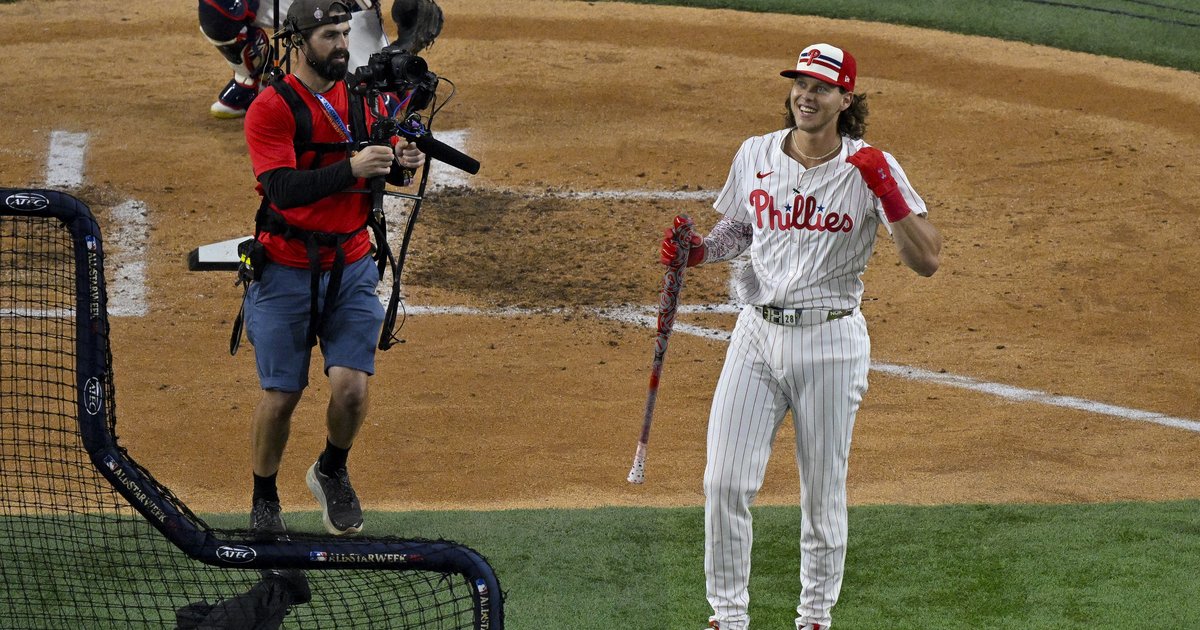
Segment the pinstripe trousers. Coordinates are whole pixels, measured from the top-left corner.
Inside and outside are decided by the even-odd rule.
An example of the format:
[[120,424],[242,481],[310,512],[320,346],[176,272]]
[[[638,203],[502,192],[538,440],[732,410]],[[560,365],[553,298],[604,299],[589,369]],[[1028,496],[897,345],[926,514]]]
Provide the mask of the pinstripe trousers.
[[750,507],[762,483],[776,433],[791,409],[796,437],[795,454],[801,482],[801,588],[797,627],[809,622],[827,626],[842,583],[847,539],[846,476],[854,418],[867,388],[870,346],[865,319],[859,311],[845,318],[810,326],[786,326],[768,323],[749,305],[739,316],[713,398],[707,436],[707,461],[705,475],[705,567],[707,596],[722,630],[745,630],[749,623],[748,609],[752,532]]

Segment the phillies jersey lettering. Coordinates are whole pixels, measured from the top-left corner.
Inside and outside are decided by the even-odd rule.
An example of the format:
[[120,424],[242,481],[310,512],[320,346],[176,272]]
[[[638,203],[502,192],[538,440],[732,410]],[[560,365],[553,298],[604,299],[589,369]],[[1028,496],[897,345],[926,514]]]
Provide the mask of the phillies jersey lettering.
[[849,232],[853,229],[854,221],[850,215],[831,211],[823,215],[824,206],[818,206],[816,198],[811,196],[796,195],[791,204],[784,204],[782,213],[775,209],[775,198],[761,188],[751,192],[750,201],[754,208],[756,224],[759,229],[764,227],[764,212],[768,220],[768,229],[786,230],[791,229],[804,229],[821,232]]
[[[857,169],[845,160],[867,144],[863,141],[843,137],[841,150],[835,159],[808,170],[781,150],[790,128],[747,139],[737,151],[726,182],[713,207],[719,212],[737,221],[752,224],[751,266],[736,279],[738,294],[745,303],[790,308],[849,309],[860,304],[863,288],[861,277],[873,248],[879,224],[890,230],[878,199],[866,185]],[[892,156],[884,153],[901,192],[915,214],[926,214],[926,206]]]

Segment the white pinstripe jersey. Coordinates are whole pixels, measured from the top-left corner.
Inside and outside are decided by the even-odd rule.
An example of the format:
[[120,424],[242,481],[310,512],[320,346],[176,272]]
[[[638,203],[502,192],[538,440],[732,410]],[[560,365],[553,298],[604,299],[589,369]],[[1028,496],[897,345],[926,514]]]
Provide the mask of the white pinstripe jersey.
[[[753,240],[750,246],[753,273],[738,278],[738,293],[746,303],[787,308],[817,308],[840,309],[857,307],[863,292],[861,277],[873,248],[879,223],[891,233],[878,198],[870,191],[856,168],[845,160],[868,143],[844,137],[838,157],[809,170],[781,150],[790,128],[747,139],[736,153],[725,185],[712,207],[733,220],[753,224]],[[884,153],[901,193],[914,213],[925,215],[928,210],[893,156]]]

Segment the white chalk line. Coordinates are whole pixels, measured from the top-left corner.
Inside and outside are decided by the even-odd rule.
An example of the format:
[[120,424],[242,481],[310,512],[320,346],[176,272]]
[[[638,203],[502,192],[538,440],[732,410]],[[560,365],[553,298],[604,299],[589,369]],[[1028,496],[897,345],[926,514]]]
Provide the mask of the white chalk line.
[[[969,390],[1016,402],[1029,402],[1116,417],[1121,419],[1145,422],[1200,433],[1200,421],[1114,405],[1070,396],[1057,395],[1046,392],[979,380],[969,377],[880,362],[871,362],[870,370],[912,380]],[[491,309],[459,306],[449,307],[418,307],[408,306],[406,312],[411,315],[467,315],[505,317],[565,312],[571,309],[551,309],[543,310],[512,308]],[[658,325],[654,307],[620,307],[616,308],[589,308],[580,310],[601,317],[654,329]],[[676,320],[672,331],[717,341],[728,342],[731,335],[729,331],[698,326]],[[733,304],[680,305],[677,314],[712,313],[730,314],[740,312],[741,307]]]
[[76,188],[82,185],[83,179],[84,159],[88,137],[88,133],[74,133],[62,131],[53,131],[51,135],[46,168],[46,186],[50,188],[61,187]]
[[108,313],[115,316],[145,316],[149,311],[146,296],[146,280],[147,274],[146,245],[149,235],[149,227],[146,205],[142,201],[128,200],[110,209],[115,229],[109,233],[117,247],[109,259],[113,262],[114,276],[108,294]]
[[[1200,433],[1200,421],[1108,404],[1075,397],[1051,394],[1046,392],[979,380],[964,376],[930,371],[906,366],[876,362],[871,362],[871,370],[912,380],[965,389],[1017,402],[1030,402],[1111,416],[1127,420],[1142,421]],[[654,328],[658,322],[650,309],[600,309],[595,311],[597,315]],[[673,330],[686,334],[727,342],[730,337],[730,332],[686,324],[676,321]],[[699,305],[686,310],[694,312],[727,312],[730,305]],[[682,306],[678,312],[685,310]]]
[[964,376],[935,372],[906,366],[872,362],[871,369],[905,378],[955,387],[983,393],[1018,402],[1031,402],[1118,417],[1123,419],[1147,422],[1200,433],[1200,421],[1129,408],[1068,396],[1056,395],[1041,391],[982,381]]
[[16,308],[0,308],[0,318],[16,318],[23,317],[27,318],[50,319],[61,318],[63,319],[75,317],[76,312],[74,308],[38,309]]
[[[469,176],[463,171],[439,161],[432,160],[430,167],[428,191],[434,191],[444,188],[469,186]],[[466,146],[469,134],[468,130],[461,130],[438,131],[434,136],[437,140],[469,155]]]
[[[110,226],[103,240],[113,272],[108,284],[108,313],[112,316],[145,316],[148,312],[146,293],[147,245],[149,230],[146,205],[138,200],[127,200],[112,208]],[[46,187],[74,189],[82,186],[84,179],[84,164],[89,134],[53,131],[50,138],[46,169]]]
[[[1017,402],[1032,402],[1150,423],[1200,433],[1200,421],[1023,388],[904,366],[872,362],[872,370],[904,378],[970,390]],[[140,316],[148,312],[145,297],[145,242],[149,234],[145,204],[131,200],[113,208],[113,215],[117,222],[115,241],[123,251],[112,258],[117,262],[115,299],[110,299],[110,314]],[[86,149],[87,133],[52,132],[47,169],[47,186],[79,187],[83,180],[83,158]],[[554,197],[582,199],[663,199],[706,200],[712,197],[712,191],[670,191],[615,190],[611,191],[553,191],[542,194]],[[483,309],[474,307],[405,305],[404,312],[411,315],[477,315],[507,317],[560,312],[564,309],[539,310],[516,308]],[[653,307],[585,308],[597,316],[653,328],[657,322]],[[719,341],[728,341],[731,333],[676,321],[673,329],[681,333]],[[452,167],[436,163],[430,166],[443,187],[468,185],[468,179]],[[700,305],[681,305],[678,313],[737,313],[741,308],[733,303]],[[468,132],[443,132],[439,139],[461,150],[465,146]],[[392,224],[402,226],[411,202],[389,197],[387,202],[402,219]],[[402,229],[393,229],[389,241],[398,252]],[[390,287],[390,279],[385,278],[380,290]]]
[[539,196],[556,198],[579,199],[649,199],[686,200],[715,200],[717,192],[713,191],[666,191],[644,190],[609,190],[607,191],[547,191],[536,194]]

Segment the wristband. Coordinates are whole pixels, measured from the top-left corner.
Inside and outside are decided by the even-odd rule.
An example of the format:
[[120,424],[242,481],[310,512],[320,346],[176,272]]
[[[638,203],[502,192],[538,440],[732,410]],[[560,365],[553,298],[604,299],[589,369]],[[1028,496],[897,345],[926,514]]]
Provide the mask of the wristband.
[[910,214],[911,210],[900,191],[898,187],[892,190],[879,197],[883,207],[884,213],[889,223],[893,224],[902,220]]

